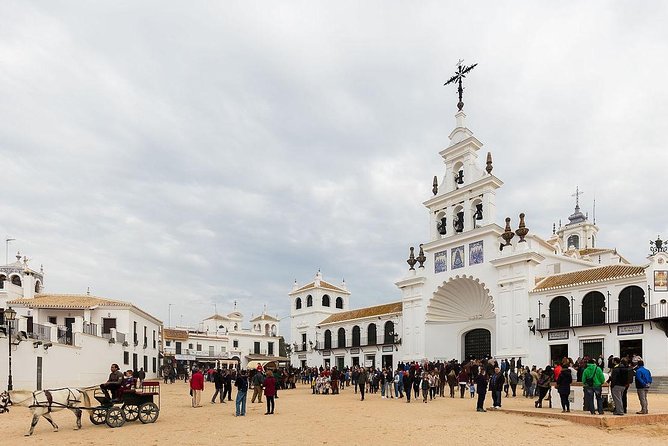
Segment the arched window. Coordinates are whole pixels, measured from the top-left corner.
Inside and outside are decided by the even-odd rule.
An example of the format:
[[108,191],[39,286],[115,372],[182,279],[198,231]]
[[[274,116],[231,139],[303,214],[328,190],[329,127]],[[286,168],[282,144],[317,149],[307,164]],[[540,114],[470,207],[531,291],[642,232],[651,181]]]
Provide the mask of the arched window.
[[592,291],[585,295],[582,301],[582,326],[590,325],[605,324],[605,313],[603,309],[605,306],[605,296],[601,293],[597,291]]
[[551,301],[549,307],[549,329],[560,328],[565,328],[570,327],[570,304],[568,298],[562,296],[558,296]]
[[234,325],[234,331],[237,331],[238,329],[238,325],[236,322]]
[[4,281],[6,281],[6,276],[2,274],[0,274],[0,289],[3,289],[4,287]]
[[326,330],[324,333],[324,348],[327,349],[331,349],[332,341],[331,331],[330,330]]
[[337,335],[337,347],[340,348],[344,348],[346,347],[345,334],[346,336],[345,329],[343,328],[339,328]]
[[272,325],[271,328],[271,336],[276,336],[277,334],[277,327],[276,325]]
[[579,249],[579,236],[574,234],[570,236],[569,236],[567,240],[567,249],[569,249],[572,247],[576,249]]
[[302,303],[301,298],[298,297],[296,300],[295,307],[297,310],[302,308]]
[[20,276],[16,275],[12,275],[14,276],[11,276],[11,282],[12,284],[20,287],[22,284]]
[[269,336],[270,334],[270,326],[269,324],[265,324],[265,336]]
[[40,293],[41,289],[41,283],[38,281],[36,281],[35,286],[35,290],[34,288],[35,293]]
[[619,295],[618,306],[618,322],[640,321],[645,319],[645,308],[642,306],[645,301],[645,294],[643,289],[637,286],[628,286],[621,291]]
[[307,295],[307,307],[309,307],[313,306],[313,299],[311,295]]
[[322,298],[322,306],[326,307],[330,307],[330,298],[326,293]]
[[337,309],[343,309],[343,299],[340,297],[338,297],[337,296],[335,305]]
[[391,321],[387,321],[384,326],[384,344],[392,344],[394,341],[394,323]]
[[360,345],[360,327],[356,325],[356,326],[353,327],[352,332],[352,347],[359,347]]
[[368,325],[367,332],[367,345],[376,345],[377,343],[376,329],[376,325],[372,323]]

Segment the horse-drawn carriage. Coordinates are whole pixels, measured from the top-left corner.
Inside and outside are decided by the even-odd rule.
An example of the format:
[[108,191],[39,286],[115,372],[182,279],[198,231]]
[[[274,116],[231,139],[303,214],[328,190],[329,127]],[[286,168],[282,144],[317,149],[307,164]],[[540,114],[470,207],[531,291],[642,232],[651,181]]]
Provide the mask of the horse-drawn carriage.
[[135,389],[120,389],[113,399],[108,398],[101,390],[97,389],[94,393],[94,397],[101,405],[90,409],[90,421],[97,426],[105,423],[110,427],[114,428],[123,426],[126,422],[130,422],[138,420],[145,424],[150,423],[154,423],[158,418],[160,410],[160,381],[144,381],[141,386]]

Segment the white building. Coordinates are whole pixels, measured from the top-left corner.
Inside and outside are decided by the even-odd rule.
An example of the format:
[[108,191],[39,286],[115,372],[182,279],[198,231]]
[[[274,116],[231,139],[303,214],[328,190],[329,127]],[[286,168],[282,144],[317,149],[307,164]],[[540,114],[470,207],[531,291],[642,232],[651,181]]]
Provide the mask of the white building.
[[[529,233],[524,214],[514,218],[506,217],[504,226],[497,225],[496,197],[504,183],[493,174],[492,156],[488,152],[484,170],[477,161],[482,144],[466,126],[464,112],[456,113],[456,126],[450,135],[448,146],[439,152],[445,169],[440,181],[434,177],[433,195],[423,203],[427,210],[429,239],[422,243],[417,253],[411,248],[407,275],[396,283],[400,291],[400,306],[370,307],[350,312],[348,306],[349,293],[343,288],[327,289],[318,277],[312,284],[291,291],[291,340],[294,351],[292,365],[351,365],[367,359],[371,345],[352,347],[352,332],[358,325],[363,335],[375,316],[381,325],[391,321],[398,336],[393,345],[388,338],[376,347],[384,365],[390,361],[390,353],[394,349],[393,361],[450,360],[491,355],[498,358],[522,358],[524,364],[544,365],[565,357],[640,354],[655,375],[668,375],[668,284],[668,259],[661,241],[654,242],[648,264],[632,265],[614,249],[604,249],[597,246],[599,228],[580,210],[577,190],[575,211],[569,216],[569,223],[554,229],[551,237],[543,238]],[[340,292],[345,308],[303,308],[304,298]],[[340,349],[339,332],[343,333],[345,347]],[[326,331],[330,331],[330,343],[324,344]]]
[[280,351],[282,339],[279,332],[279,318],[269,315],[266,311],[250,320],[251,328],[243,328],[243,315],[236,310],[228,315],[215,314],[203,320],[196,328],[185,328],[165,329],[163,338],[165,362],[179,368],[191,365],[195,362],[212,366],[226,368],[249,367],[253,368],[259,363],[263,365],[272,362],[278,363],[288,360]]
[[[43,271],[37,272],[30,269],[26,261],[17,256],[17,262],[0,267],[0,324],[3,335],[0,339],[0,376],[8,376],[7,343],[11,341],[13,385],[15,389],[36,389],[69,386],[86,386],[107,381],[110,363],[118,363],[122,370],[129,369],[137,370],[144,368],[148,377],[156,376],[159,366],[159,356],[161,321],[130,303],[87,295],[43,293]],[[8,328],[4,316],[4,309],[12,307],[17,313],[16,320],[12,325],[12,337],[8,338]]]

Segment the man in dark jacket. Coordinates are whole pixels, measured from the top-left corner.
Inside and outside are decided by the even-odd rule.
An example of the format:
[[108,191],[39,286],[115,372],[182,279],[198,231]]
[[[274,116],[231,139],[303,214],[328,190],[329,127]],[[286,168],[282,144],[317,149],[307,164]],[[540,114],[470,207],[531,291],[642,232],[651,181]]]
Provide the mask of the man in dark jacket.
[[222,373],[223,372],[219,369],[214,372],[213,377],[214,384],[215,388],[215,392],[210,403],[215,404],[215,400],[218,395],[221,403],[225,403],[224,396],[224,379]]
[[613,358],[614,365],[610,378],[610,385],[615,406],[613,414],[616,415],[624,415],[625,411],[624,412],[623,394],[629,384],[629,374],[630,370],[627,363],[626,359]]
[[359,372],[357,382],[360,391],[361,397],[361,401],[364,401],[364,397],[366,384],[368,380],[368,374],[365,368],[361,367]]
[[494,374],[490,377],[489,386],[489,390],[492,392],[493,404],[494,409],[501,409],[501,404],[502,392],[505,380],[503,373],[501,373],[501,369],[497,366],[494,370]]

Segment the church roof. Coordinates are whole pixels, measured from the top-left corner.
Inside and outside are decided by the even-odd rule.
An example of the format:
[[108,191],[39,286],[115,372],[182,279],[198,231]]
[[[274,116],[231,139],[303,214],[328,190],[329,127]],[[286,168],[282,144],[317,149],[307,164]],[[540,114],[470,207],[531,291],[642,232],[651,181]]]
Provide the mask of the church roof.
[[176,340],[187,340],[188,338],[188,331],[186,330],[170,329],[165,329],[167,328],[163,329],[163,339]]
[[262,313],[262,314],[256,317],[251,319],[250,322],[254,322],[263,320],[272,321],[279,321],[279,319],[265,313]]
[[583,249],[579,250],[579,254],[582,256],[588,255],[592,255],[601,254],[614,251],[613,249],[595,248],[585,248],[587,249]]
[[531,292],[533,293],[587,284],[632,277],[639,277],[645,275],[645,268],[641,266],[621,265],[610,265],[601,267],[586,269],[578,271],[548,276],[541,280]]
[[315,280],[291,292],[290,294],[293,294],[308,290],[309,289],[321,288],[342,293],[349,294],[348,291],[322,280],[319,281],[319,286],[317,286]]
[[230,318],[216,313],[216,314],[213,315],[203,320],[230,320]]
[[396,313],[400,313],[402,310],[402,302],[394,302],[392,303],[368,307],[332,314],[319,324],[326,324],[351,320]]

